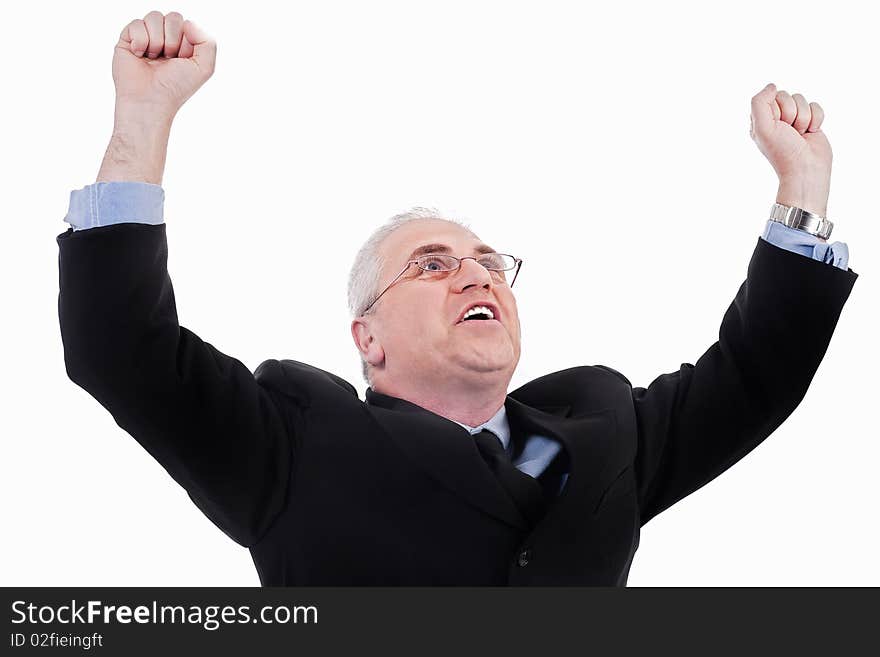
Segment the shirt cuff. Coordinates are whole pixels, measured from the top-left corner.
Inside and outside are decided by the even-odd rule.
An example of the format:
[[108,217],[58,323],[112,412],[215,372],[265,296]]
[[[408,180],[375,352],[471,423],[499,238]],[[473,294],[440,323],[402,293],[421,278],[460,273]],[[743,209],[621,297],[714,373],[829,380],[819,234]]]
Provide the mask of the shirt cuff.
[[63,220],[72,226],[74,231],[102,226],[131,222],[157,225],[163,223],[164,189],[159,185],[141,182],[99,182],[71,191],[68,213]]
[[836,242],[830,243],[822,242],[816,237],[798,229],[791,228],[779,222],[768,220],[762,237],[768,242],[779,247],[846,270],[848,266],[849,253],[847,244],[843,242]]

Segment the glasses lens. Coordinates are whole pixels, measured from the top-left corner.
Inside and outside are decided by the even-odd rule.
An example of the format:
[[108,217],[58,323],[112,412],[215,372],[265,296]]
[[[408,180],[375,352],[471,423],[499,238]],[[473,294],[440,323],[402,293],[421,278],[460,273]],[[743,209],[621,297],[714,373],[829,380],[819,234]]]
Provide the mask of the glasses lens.
[[418,265],[422,270],[438,272],[451,271],[457,269],[458,265],[457,260],[451,256],[440,254],[430,254],[418,258]]
[[478,262],[487,269],[497,271],[503,271],[513,269],[515,265],[515,257],[506,254],[488,253],[480,257]]

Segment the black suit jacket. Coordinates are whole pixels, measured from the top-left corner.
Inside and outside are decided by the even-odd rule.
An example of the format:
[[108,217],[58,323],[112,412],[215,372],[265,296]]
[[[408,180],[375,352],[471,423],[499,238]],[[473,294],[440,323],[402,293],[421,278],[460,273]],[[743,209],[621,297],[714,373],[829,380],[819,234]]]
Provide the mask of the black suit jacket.
[[508,394],[505,404],[512,428],[559,439],[571,461],[568,483],[537,526],[530,529],[482,460],[470,435],[455,423],[408,402],[369,391],[362,402],[351,384],[332,374],[294,360],[267,360],[252,374],[241,362],[222,353],[179,324],[168,271],[165,226],[128,223],[59,235],[59,315],[68,377],[87,391],[184,487],[195,504],[232,539],[250,549],[263,585],[625,585],[642,525],[734,464],[775,430],[801,401],[820,362],[857,275],[758,240],[745,280],[724,316],[717,341],[695,363],[657,377],[647,388],[633,387],[623,375],[605,366],[576,367],[541,377]]

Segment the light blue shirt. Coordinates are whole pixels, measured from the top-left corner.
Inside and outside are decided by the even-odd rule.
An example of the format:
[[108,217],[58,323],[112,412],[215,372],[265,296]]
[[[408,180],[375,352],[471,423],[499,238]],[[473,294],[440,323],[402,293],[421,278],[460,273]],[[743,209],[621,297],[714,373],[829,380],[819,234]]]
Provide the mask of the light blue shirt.
[[[522,453],[512,462],[518,469],[536,478],[546,469],[562,447],[559,443],[546,437],[538,435],[532,435],[527,438]],[[509,422],[506,413],[506,408],[503,404],[494,416],[476,428],[456,421],[461,426],[467,430],[471,435],[475,435],[486,429],[495,434],[501,442],[507,455],[511,455]],[[560,491],[564,486],[567,480],[567,473],[562,476]]]
[[[159,185],[140,182],[99,182],[71,192],[68,212],[64,219],[75,231],[122,223],[140,223],[156,225],[163,223],[164,189]],[[803,231],[791,228],[768,219],[762,238],[773,245],[846,270],[848,266],[848,247],[844,242],[825,243]],[[517,457],[514,466],[535,478],[544,471],[562,447],[559,443],[544,436],[532,435],[527,438],[523,452]],[[458,423],[473,435],[486,428],[499,437],[509,455],[510,431],[505,408],[503,404],[493,417],[477,428]],[[565,485],[568,474],[562,477],[561,489]]]
[[69,209],[64,221],[70,224],[75,231],[85,229],[122,223],[141,223],[157,225],[163,223],[164,190],[160,185],[138,182],[102,182],[89,185],[81,189],[71,191],[70,196]]
[[846,271],[848,267],[849,252],[847,244],[843,242],[823,243],[817,238],[804,231],[788,227],[778,222],[768,220],[762,237],[771,244],[835,266]]

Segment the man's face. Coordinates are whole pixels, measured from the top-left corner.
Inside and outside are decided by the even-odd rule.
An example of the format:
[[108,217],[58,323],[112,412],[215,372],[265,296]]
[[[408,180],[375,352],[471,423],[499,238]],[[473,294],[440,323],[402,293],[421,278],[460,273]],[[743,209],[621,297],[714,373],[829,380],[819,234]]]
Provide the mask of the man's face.
[[[491,272],[472,259],[466,259],[457,271],[436,273],[425,271],[413,263],[373,307],[369,330],[374,340],[367,358],[374,366],[374,381],[393,382],[396,388],[423,387],[431,380],[444,387],[457,379],[465,386],[511,377],[520,357],[520,327],[515,299],[509,285],[514,272]],[[386,287],[409,261],[428,252],[478,258],[489,248],[463,227],[445,221],[425,219],[407,222],[385,239],[380,248],[385,264],[380,277],[379,293]],[[462,319],[465,312],[475,305],[485,305],[492,309],[495,319]]]

